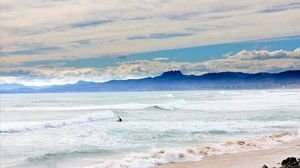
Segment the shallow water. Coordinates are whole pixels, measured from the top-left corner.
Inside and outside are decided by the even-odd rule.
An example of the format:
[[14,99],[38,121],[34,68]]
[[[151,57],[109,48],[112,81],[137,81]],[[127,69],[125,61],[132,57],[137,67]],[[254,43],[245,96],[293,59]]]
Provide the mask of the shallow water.
[[[297,133],[300,127],[300,90],[228,90],[222,91],[155,92],[92,93],[27,94],[1,95],[1,167],[149,167],[159,164],[189,160],[198,160],[207,155],[258,149],[298,137]],[[115,122],[120,115],[124,122]]]

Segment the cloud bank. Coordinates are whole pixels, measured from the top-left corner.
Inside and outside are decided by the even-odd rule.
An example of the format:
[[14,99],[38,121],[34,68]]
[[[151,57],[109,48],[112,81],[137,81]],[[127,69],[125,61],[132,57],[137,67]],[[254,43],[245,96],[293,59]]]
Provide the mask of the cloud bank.
[[250,51],[244,50],[232,55],[228,54],[225,58],[201,62],[181,62],[167,61],[163,57],[152,60],[141,60],[121,62],[116,66],[101,68],[67,68],[60,64],[56,65],[29,67],[23,67],[21,68],[17,66],[5,67],[6,70],[0,72],[1,80],[4,83],[12,83],[17,82],[29,85],[40,85],[59,84],[74,83],[81,80],[101,82],[113,79],[132,79],[159,75],[165,71],[174,70],[181,70],[186,74],[197,74],[199,75],[204,73],[228,71],[252,73],[261,72],[279,72],[288,69],[300,69],[300,48],[298,48],[293,51],[277,50],[273,51],[263,50],[254,50]]

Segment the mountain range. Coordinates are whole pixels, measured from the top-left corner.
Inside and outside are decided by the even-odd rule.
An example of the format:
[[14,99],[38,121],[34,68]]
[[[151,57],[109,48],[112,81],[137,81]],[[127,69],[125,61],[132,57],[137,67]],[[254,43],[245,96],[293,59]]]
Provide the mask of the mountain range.
[[300,70],[293,70],[276,73],[259,73],[251,74],[239,72],[231,72],[209,73],[197,76],[195,75],[184,75],[178,70],[165,72],[160,76],[137,79],[119,80],[113,80],[101,83],[80,81],[74,84],[58,85],[39,87],[27,86],[19,84],[0,84],[0,93],[48,93],[71,92],[106,92],[129,91],[156,91],[179,90],[225,89],[263,89],[286,88],[300,88]]

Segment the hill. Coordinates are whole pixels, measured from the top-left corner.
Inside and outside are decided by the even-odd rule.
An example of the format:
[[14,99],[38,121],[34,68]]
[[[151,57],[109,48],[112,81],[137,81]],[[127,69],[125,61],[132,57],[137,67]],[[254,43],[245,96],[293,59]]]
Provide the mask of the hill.
[[9,88],[8,84],[1,84],[0,89],[1,93],[37,93],[46,92],[53,93],[60,92],[102,92],[125,91],[153,91],[176,90],[192,90],[215,89],[249,89],[294,88],[300,88],[300,70],[287,71],[278,73],[258,73],[252,74],[237,72],[231,72],[209,73],[198,76],[194,75],[184,75],[178,70],[174,71],[168,71],[159,76],[139,79],[119,80],[113,80],[101,83],[80,81],[74,84],[59,85],[37,88],[17,84],[13,84]]

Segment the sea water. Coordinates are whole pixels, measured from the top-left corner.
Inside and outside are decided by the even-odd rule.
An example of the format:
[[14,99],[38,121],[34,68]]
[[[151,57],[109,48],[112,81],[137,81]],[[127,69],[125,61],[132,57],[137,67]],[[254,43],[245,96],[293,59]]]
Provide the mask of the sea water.
[[[92,93],[54,93],[32,94],[1,94],[1,168],[10,167],[50,168],[55,167],[123,167],[136,168],[151,167],[161,164],[192,160],[201,160],[203,157],[230,152],[236,152],[268,148],[273,145],[294,139],[299,138],[298,133],[300,126],[300,90],[238,90],[212,91],[152,92]],[[119,115],[124,122],[116,122]]]

